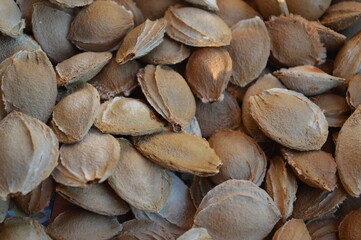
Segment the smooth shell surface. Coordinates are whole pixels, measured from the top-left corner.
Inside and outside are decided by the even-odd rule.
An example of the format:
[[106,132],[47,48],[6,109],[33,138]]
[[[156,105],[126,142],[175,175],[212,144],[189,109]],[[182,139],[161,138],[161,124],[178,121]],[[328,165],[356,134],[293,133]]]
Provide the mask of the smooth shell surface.
[[132,12],[127,10],[126,8],[115,1],[99,0],[81,9],[81,10],[72,22],[68,35],[68,39],[72,41],[77,47],[90,51],[107,51],[113,49],[118,45],[123,37],[134,24]]
[[273,17],[266,23],[271,39],[271,49],[272,57],[276,64],[287,67],[292,67],[302,65],[311,65],[320,64],[325,61],[326,54],[326,50],[322,43],[316,28],[313,27],[308,21],[301,17],[296,15]]
[[52,174],[52,175],[57,182],[68,186],[77,187],[86,187],[90,184],[96,182],[104,182],[112,173],[115,169],[117,163],[118,163],[120,155],[120,148],[116,139],[112,136],[108,134],[104,134],[95,129],[91,129],[81,142],[69,145],[65,144],[61,146],[60,153],[59,164]]
[[282,149],[281,151],[288,164],[291,166],[298,178],[307,184],[312,187],[318,188],[322,190],[329,191],[333,191],[337,185],[336,164],[335,160],[332,155],[326,152],[320,150],[316,151],[300,152],[287,149]]
[[59,144],[57,138],[50,128],[40,121],[36,119],[19,112],[14,111],[0,121],[0,161],[2,166],[0,169],[0,199],[5,200],[9,195],[22,194],[26,194],[34,189],[44,180],[49,176],[58,163],[59,149],[58,151]]
[[235,129],[241,126],[241,110],[235,98],[229,93],[226,90],[224,93],[224,99],[220,102],[208,103],[204,103],[198,99],[197,104],[196,116],[199,123],[200,129],[201,127],[202,136],[207,138],[211,136],[216,130],[225,129]]
[[209,143],[221,160],[223,165],[222,166],[219,173],[211,178],[214,183],[219,184],[230,179],[248,180],[259,186],[263,181],[266,171],[267,160],[263,151],[253,139],[247,135],[239,131],[225,130],[218,130],[209,138]]
[[13,217],[6,220],[0,227],[0,233],[1,239],[12,240],[51,240],[51,238],[47,235],[43,226],[37,221],[30,218],[20,217]]
[[4,35],[0,36],[0,63],[5,60],[5,59],[10,57],[19,51],[23,50],[34,51],[38,49],[41,49],[40,45],[31,37],[25,34],[23,34],[16,38],[12,38],[8,36],[4,36]]
[[2,0],[0,3],[0,17],[1,15],[0,24],[0,32],[4,34],[5,35],[15,38],[21,35],[25,26],[25,21],[20,17],[22,17],[21,12],[14,0]]
[[99,95],[97,91],[94,87],[89,84],[86,84],[80,87],[79,87],[72,93],[64,97],[56,106],[53,113],[53,118],[51,122],[51,126],[53,130],[57,136],[60,142],[69,144],[77,142],[83,139],[93,124],[96,117],[97,112],[100,107],[100,99]]
[[195,114],[196,109],[195,100],[190,88],[183,77],[178,73],[168,67],[159,65],[158,66],[148,65],[138,73],[138,81],[141,87],[142,91],[153,108],[170,123],[173,125],[174,130],[181,131],[185,129],[191,122]]
[[51,63],[44,52],[40,49],[33,51],[20,51],[4,61],[0,65],[0,93],[1,97],[0,102],[0,119],[8,113],[12,111],[19,111],[31,116],[39,119],[44,122],[46,122],[50,116],[54,108],[57,94],[56,77],[55,72]]
[[282,69],[279,71],[273,73],[276,77],[280,79],[285,86],[289,89],[299,92],[307,96],[313,96],[321,94],[333,88],[344,85],[346,81],[342,78],[332,76],[326,73],[320,69],[309,65],[301,66],[286,69]]
[[228,49],[230,53],[233,63],[233,75],[231,81],[234,84],[244,87],[257,78],[262,72],[266,66],[270,54],[271,44],[269,35],[265,23],[258,17],[240,21],[232,27],[232,40]]
[[336,143],[336,148],[335,157],[337,165],[338,174],[343,185],[345,189],[351,196],[355,197],[359,197],[361,194],[361,177],[359,173],[361,168],[360,160],[361,144],[361,140],[360,136],[358,132],[361,128],[361,105],[356,110],[344,124],[339,133]]
[[120,97],[116,97],[102,104],[97,116],[95,120],[95,126],[104,133],[108,133],[118,135],[130,135],[134,136],[150,134],[162,131],[164,126],[164,123],[158,119],[153,110],[147,105],[143,102],[137,99]]
[[111,239],[120,233],[122,229],[122,225],[118,222],[116,218],[111,218],[104,216],[99,215],[79,209],[80,210],[69,210],[64,212],[59,215],[51,222],[47,228],[47,233],[55,240],[68,240],[72,239],[81,240],[106,240]]
[[361,74],[359,74],[354,76],[350,79],[347,91],[346,98],[348,103],[351,107],[356,108],[361,104],[361,97],[359,93],[361,92]]
[[267,193],[272,197],[282,216],[282,221],[284,222],[291,216],[293,209],[293,204],[296,199],[297,185],[297,181],[295,176],[288,169],[285,163],[281,157],[275,157],[270,160],[270,165],[267,173],[265,182],[266,188]]
[[260,78],[255,81],[255,83],[250,86],[247,90],[243,98],[242,105],[242,123],[247,133],[251,136],[258,142],[264,142],[268,139],[260,129],[255,121],[252,117],[250,111],[250,97],[261,93],[266,90],[273,88],[285,88],[284,86],[277,78],[270,74],[267,74]]
[[130,209],[127,203],[118,196],[115,193],[109,185],[105,183],[98,184],[94,183],[87,188],[71,187],[59,184],[56,187],[56,192],[65,199],[72,203],[81,207],[89,211],[103,215],[112,216],[118,216],[127,213]]
[[251,182],[242,180],[229,180],[213,188],[205,197],[202,201],[195,215],[194,226],[199,227],[206,228],[211,237],[215,240],[221,240],[225,239],[229,240],[250,239],[254,240],[258,239],[262,239],[270,233],[274,226],[281,217],[279,211],[270,196],[263,190]]
[[57,65],[56,68],[59,77],[58,80],[58,85],[61,86],[79,82],[87,82],[100,72],[105,65],[111,60],[112,54],[108,52],[85,52],[76,55],[70,58],[65,60]]
[[225,90],[231,77],[232,71],[232,60],[227,50],[223,48],[203,48],[193,52],[187,63],[186,71],[187,81],[191,88],[194,94],[205,103],[217,101],[222,101],[224,97],[223,93]]
[[33,4],[33,9],[31,22],[32,24],[32,30],[34,34],[35,39],[38,41],[42,48],[47,54],[49,58],[55,62],[60,62],[65,60],[76,54],[77,50],[75,46],[67,39],[67,35],[71,22],[73,19],[72,13],[55,5],[54,5],[44,1]]
[[339,227],[339,236],[340,240],[356,240],[360,237],[361,231],[360,233],[361,217],[361,209],[359,209],[352,212],[346,216],[340,224]]
[[216,47],[229,45],[232,37],[231,34],[231,30],[223,20],[215,14],[197,8],[189,7],[171,7],[166,11],[165,18],[168,22],[167,31],[168,35],[175,40],[194,47]]
[[139,58],[147,54],[162,43],[167,24],[166,20],[162,19],[153,21],[147,19],[145,22],[138,26],[127,34],[124,39],[116,55],[116,59],[117,63],[122,64],[134,59]]
[[54,2],[53,3],[58,5],[62,7],[69,8],[80,7],[85,6],[90,4],[95,0],[50,0],[50,2]]
[[303,95],[293,91],[275,88],[264,91],[260,94],[250,98],[250,107],[251,115],[266,135],[277,142],[289,148],[302,151],[319,150],[326,141],[328,134],[328,124],[324,115],[320,108]]
[[332,0],[286,0],[287,6],[290,12],[294,14],[300,15],[305,18],[309,20],[316,20],[318,19],[324,14],[331,4]]
[[272,239],[273,240],[288,240],[292,239],[303,240],[310,240],[312,239],[305,224],[303,220],[296,219],[292,219],[288,221],[282,226],[282,227],[277,230]]
[[163,132],[163,133],[145,136],[134,139],[137,150],[154,162],[168,169],[203,176],[208,176],[217,174],[221,165],[221,161],[209,144],[206,140],[187,133],[183,133]]
[[185,233],[180,236],[177,240],[213,240],[211,236],[209,235],[207,230],[204,228],[192,228]]
[[171,180],[166,171],[141,155],[132,145],[128,140],[120,138],[118,140],[120,147],[120,159],[115,170],[112,175],[108,180],[110,185],[120,197],[136,208],[146,211],[155,212],[161,210],[164,206],[169,197]]

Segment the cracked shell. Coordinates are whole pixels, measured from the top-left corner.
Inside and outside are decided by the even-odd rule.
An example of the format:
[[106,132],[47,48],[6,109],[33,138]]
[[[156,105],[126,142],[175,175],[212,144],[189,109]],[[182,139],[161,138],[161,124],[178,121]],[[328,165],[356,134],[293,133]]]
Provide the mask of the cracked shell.
[[2,166],[0,169],[0,177],[1,181],[0,188],[0,199],[4,200],[9,196],[20,193],[25,195],[34,189],[44,180],[49,176],[58,163],[59,149],[58,151],[59,144],[57,138],[50,128],[40,121],[36,119],[19,112],[13,111],[0,121],[0,161]]

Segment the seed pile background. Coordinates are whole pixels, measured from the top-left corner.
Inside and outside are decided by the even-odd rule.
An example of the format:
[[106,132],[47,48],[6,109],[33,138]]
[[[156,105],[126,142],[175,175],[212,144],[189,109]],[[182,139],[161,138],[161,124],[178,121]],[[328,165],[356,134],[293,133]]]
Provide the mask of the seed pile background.
[[[361,240],[361,1],[300,0],[0,0],[0,240],[211,240],[309,240]],[[33,218],[50,206],[52,198],[55,202],[51,222],[45,227]],[[27,217],[5,217],[16,205]]]

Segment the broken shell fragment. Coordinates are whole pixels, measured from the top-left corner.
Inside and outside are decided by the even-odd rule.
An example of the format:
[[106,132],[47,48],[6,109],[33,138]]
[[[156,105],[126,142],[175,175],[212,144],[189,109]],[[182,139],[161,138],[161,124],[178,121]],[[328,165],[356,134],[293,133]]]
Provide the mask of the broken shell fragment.
[[361,72],[361,32],[346,42],[344,46],[340,49],[336,56],[335,60],[334,65],[333,75],[347,79],[360,72]]
[[286,222],[291,215],[293,211],[293,205],[296,198],[297,186],[297,182],[296,178],[287,168],[285,163],[282,158],[278,156],[271,159],[270,162],[270,166],[267,172],[265,183],[267,193],[271,196],[279,210],[282,216],[282,222]]
[[216,153],[220,158],[222,162],[222,166],[219,173],[211,178],[215,184],[219,184],[228,180],[231,179],[247,180],[252,182],[259,186],[263,181],[266,171],[267,160],[263,151],[253,139],[240,131],[224,130],[217,131],[210,137],[209,142],[210,146],[214,149]]
[[70,58],[65,60],[57,65],[56,68],[59,77],[58,80],[58,85],[61,86],[67,85],[80,82],[87,82],[100,72],[105,65],[109,62],[112,56],[111,52],[85,52],[76,55]]
[[111,239],[120,233],[122,229],[122,225],[118,222],[116,218],[110,218],[106,216],[98,215],[94,213],[88,212],[84,210],[79,209],[77,210],[69,210],[62,213],[55,218],[49,225],[46,230],[49,235],[55,240],[71,239],[84,240],[92,239],[95,240],[106,240]]
[[290,90],[274,88],[269,90],[263,91],[261,94],[250,97],[250,110],[252,116],[259,126],[262,131],[269,137],[280,144],[289,148],[301,151],[319,150],[327,140],[328,132],[328,124],[326,118],[320,108],[303,95],[299,93]]
[[191,52],[190,48],[185,45],[170,38],[165,36],[162,43],[146,55],[145,56],[141,58],[141,60],[149,64],[156,64],[171,65],[179,63],[183,61],[189,57],[191,53]]
[[187,81],[195,95],[205,103],[217,101],[222,101],[224,97],[223,93],[226,88],[231,77],[232,71],[232,60],[228,52],[223,48],[203,48],[193,52],[187,63],[186,71]]
[[7,219],[0,227],[0,232],[1,238],[8,240],[17,240],[21,239],[32,240],[51,240],[51,238],[47,235],[43,226],[37,221],[33,219],[24,217],[19,217],[15,216],[17,217],[12,217]]
[[195,115],[196,107],[195,100],[190,88],[183,77],[178,73],[168,67],[157,65],[159,66],[148,65],[138,73],[138,81],[145,96],[152,107],[163,117],[170,123],[171,123],[175,131],[183,131],[190,123]]
[[270,38],[265,23],[258,16],[252,19],[242,20],[232,27],[232,40],[228,49],[233,62],[233,73],[231,81],[232,83],[242,87],[247,85],[258,77],[266,67],[270,52],[271,47]]
[[147,19],[144,23],[138,26],[131,31],[125,36],[121,45],[116,55],[116,63],[123,64],[127,62],[146,55],[155,48],[162,43],[164,35],[166,29],[167,21],[163,19],[152,21]]
[[320,107],[320,108],[324,113],[328,123],[329,127],[341,127],[344,123],[349,117],[351,113],[351,110],[347,103],[346,99],[345,98],[335,94],[323,94],[318,96],[310,98],[310,100]]
[[109,100],[114,97],[120,95],[129,96],[132,91],[138,86],[136,75],[141,67],[137,61],[130,61],[126,63],[121,65],[117,64],[115,58],[112,59],[90,82],[98,91],[101,99],[105,100]]
[[12,111],[19,111],[36,118],[46,123],[54,108],[57,94],[56,79],[55,72],[51,63],[44,52],[39,49],[34,51],[19,51],[11,57],[3,61],[0,65],[0,119]]
[[312,187],[318,188],[322,190],[329,191],[333,191],[337,185],[336,164],[335,160],[332,155],[321,150],[317,151],[299,152],[283,148],[281,151],[284,158],[294,171],[298,178],[308,185]]
[[286,69],[282,69],[273,73],[276,77],[280,79],[285,86],[289,89],[299,92],[307,96],[313,96],[321,94],[331,89],[345,84],[345,80],[346,79],[332,76],[326,73],[320,69],[309,65],[301,66]]
[[99,184],[95,183],[88,188],[71,187],[59,184],[56,187],[56,192],[65,199],[72,203],[81,207],[89,211],[103,215],[112,216],[118,216],[127,213],[130,209],[127,203],[118,196],[115,193],[111,187],[107,183],[103,183]]
[[251,182],[242,180],[229,180],[213,188],[205,197],[202,201],[196,213],[194,221],[194,227],[199,227],[206,228],[211,237],[215,240],[228,239],[226,240],[253,239],[263,239],[268,235],[281,217],[278,209],[269,195],[263,190]]
[[69,144],[81,141],[87,133],[93,124],[97,113],[100,107],[100,100],[99,95],[97,91],[94,87],[89,84],[84,84],[73,89],[73,92],[63,98],[56,106],[53,113],[53,118],[50,125],[53,130],[57,136],[60,142]]
[[241,125],[241,110],[235,98],[229,93],[226,90],[224,93],[224,98],[221,102],[207,103],[197,100],[196,116],[200,126],[203,137],[207,138],[211,136],[216,130],[225,129],[238,129]]
[[49,176],[58,163],[59,149],[58,151],[59,144],[57,138],[50,128],[40,121],[34,118],[19,112],[13,111],[0,121],[0,161],[2,166],[0,169],[0,200],[6,200],[8,196],[19,194],[27,194],[37,187],[39,184]]
[[74,19],[69,30],[68,39],[74,43],[78,48],[90,51],[96,51],[98,52],[111,50],[116,47],[124,36],[134,25],[133,14],[123,6],[114,1],[103,0],[99,0],[81,9],[77,16]]
[[63,144],[60,149],[60,153],[59,164],[52,174],[52,175],[56,182],[60,183],[67,186],[78,187],[86,187],[90,184],[96,182],[102,183],[110,176],[115,169],[115,167],[119,160],[120,152],[120,147],[117,140],[112,136],[108,134],[104,134],[95,129],[91,129],[82,141],[71,145]]
[[345,189],[351,196],[355,197],[359,197],[361,194],[361,177],[359,173],[361,168],[360,160],[361,144],[361,140],[360,136],[358,132],[361,128],[360,115],[361,117],[361,106],[358,106],[356,110],[346,121],[342,127],[338,135],[336,143],[335,159],[336,159],[338,174],[343,185]]
[[120,159],[112,175],[108,180],[110,185],[119,196],[133,206],[141,210],[152,212],[160,211],[164,206],[169,197],[171,180],[170,177],[165,170],[148,160],[139,153],[128,140],[120,138],[118,140],[120,147]]
[[361,92],[361,74],[360,74],[353,76],[349,81],[348,90],[347,88],[346,98],[348,103],[352,108],[356,109],[361,103],[361,97],[359,93]]
[[141,101],[137,99],[120,97],[116,97],[102,104],[99,111],[94,123],[97,128],[104,133],[109,133],[115,135],[127,135],[136,136],[150,134],[162,131],[164,128],[164,123],[159,120],[151,108],[147,105]]
[[0,32],[6,35],[14,38],[19,37],[22,33],[25,26],[25,20],[21,19],[22,15],[20,10],[14,0],[2,0],[0,3],[0,16],[1,14],[0,23]]
[[160,165],[168,169],[180,172],[188,173],[201,176],[209,176],[217,174],[221,165],[222,165],[221,161],[207,141],[192,134],[184,133],[162,132],[162,133],[134,138],[134,144],[138,151],[151,160]]
[[170,7],[165,14],[165,18],[168,22],[167,33],[171,38],[184,44],[196,47],[217,47],[229,45],[232,37],[230,28],[227,25],[220,17],[215,14],[197,8],[189,7]]
[[271,51],[272,55],[271,58],[277,66],[292,67],[303,65],[315,65],[323,63],[326,57],[326,49],[321,42],[321,39],[315,27],[302,17],[292,14],[289,16],[272,17],[266,24],[271,38]]
[[277,78],[270,74],[267,74],[255,81],[255,83],[250,86],[247,90],[243,98],[242,109],[242,123],[247,133],[251,136],[258,142],[264,142],[269,140],[259,128],[257,124],[251,115],[250,110],[250,97],[261,93],[266,90],[273,88],[285,88],[284,86]]
[[292,239],[303,240],[310,240],[312,239],[304,221],[299,219],[292,219],[288,221],[282,226],[282,227],[277,230],[272,239],[273,240],[288,240]]
[[39,43],[50,59],[55,62],[60,62],[65,60],[69,58],[77,53],[77,48],[66,38],[67,36],[70,25],[73,18],[72,13],[48,2],[43,1],[33,4],[33,9],[31,21],[32,25],[32,29],[35,38]]
[[29,216],[35,215],[35,214],[39,213],[49,206],[51,198],[52,198],[53,190],[53,178],[49,177],[40,184],[33,190],[29,193],[25,195],[15,196],[13,199],[17,207],[21,209],[21,211],[22,211]]

